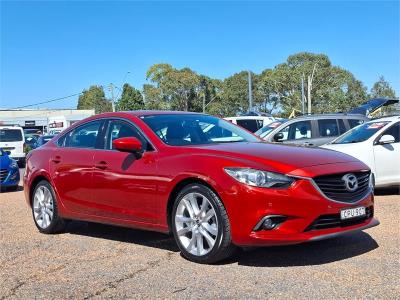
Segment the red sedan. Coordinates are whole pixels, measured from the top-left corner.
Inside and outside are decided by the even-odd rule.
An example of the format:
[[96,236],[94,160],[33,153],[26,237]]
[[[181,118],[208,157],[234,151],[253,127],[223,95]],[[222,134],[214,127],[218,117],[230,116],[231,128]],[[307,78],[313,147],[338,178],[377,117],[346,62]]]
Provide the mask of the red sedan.
[[245,130],[221,119],[204,114],[173,112],[139,111],[100,114],[75,124],[43,146],[28,154],[24,180],[26,200],[32,209],[33,219],[40,232],[51,233],[62,230],[68,220],[76,219],[158,231],[167,233],[172,232],[183,255],[194,262],[212,263],[228,257],[237,246],[261,246],[293,244],[329,238],[354,231],[365,229],[380,224],[374,217],[373,196],[370,179],[370,171],[366,165],[354,158],[334,151],[296,146],[266,144]]

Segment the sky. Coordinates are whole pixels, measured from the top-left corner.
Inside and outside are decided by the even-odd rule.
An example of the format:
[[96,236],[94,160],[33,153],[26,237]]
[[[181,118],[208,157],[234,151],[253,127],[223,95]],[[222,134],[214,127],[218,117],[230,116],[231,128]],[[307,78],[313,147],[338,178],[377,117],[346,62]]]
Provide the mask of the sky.
[[[14,108],[75,94],[94,84],[106,86],[110,83],[121,86],[123,80],[140,89],[146,81],[145,72],[154,63],[168,63],[177,68],[188,67],[201,74],[222,79],[243,70],[250,70],[256,73],[284,62],[289,55],[304,51],[327,54],[333,64],[349,70],[370,89],[382,74],[400,96],[400,10],[399,1],[378,1],[332,2],[326,1],[236,2],[188,2],[86,1],[44,1],[40,2],[0,1],[0,108]],[[76,108],[77,95],[63,100],[36,106],[43,108]]]

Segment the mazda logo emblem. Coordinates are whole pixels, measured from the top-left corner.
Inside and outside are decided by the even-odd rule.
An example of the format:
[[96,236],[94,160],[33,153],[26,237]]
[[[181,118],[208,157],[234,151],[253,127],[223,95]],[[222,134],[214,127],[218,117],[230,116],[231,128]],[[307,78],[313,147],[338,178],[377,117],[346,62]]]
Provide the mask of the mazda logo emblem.
[[357,177],[353,174],[350,173],[343,176],[342,179],[344,181],[345,187],[347,191],[354,192],[358,187],[358,182]]

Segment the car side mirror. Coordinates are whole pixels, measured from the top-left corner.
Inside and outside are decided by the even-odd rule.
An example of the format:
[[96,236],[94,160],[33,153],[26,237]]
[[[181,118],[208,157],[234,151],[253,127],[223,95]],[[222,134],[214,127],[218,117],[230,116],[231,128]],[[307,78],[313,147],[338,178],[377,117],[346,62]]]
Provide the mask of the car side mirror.
[[142,148],[142,144],[140,140],[134,137],[122,137],[124,138],[120,138],[113,140],[112,144],[114,149],[115,149],[122,152],[137,153],[141,152]]
[[395,142],[395,138],[391,135],[384,135],[379,139],[378,144],[380,144],[380,145],[393,143]]
[[5,151],[5,152],[8,156],[11,155],[11,151]]
[[275,142],[281,142],[283,140],[284,136],[282,132],[278,132],[280,133],[275,134],[273,139],[274,139]]

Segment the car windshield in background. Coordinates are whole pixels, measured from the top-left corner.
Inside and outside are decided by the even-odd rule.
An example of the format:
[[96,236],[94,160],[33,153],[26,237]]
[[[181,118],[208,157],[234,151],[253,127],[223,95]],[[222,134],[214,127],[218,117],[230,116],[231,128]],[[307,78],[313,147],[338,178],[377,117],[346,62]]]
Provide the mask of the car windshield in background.
[[21,130],[15,129],[0,129],[0,141],[3,142],[11,142],[22,141],[23,139]]
[[359,126],[351,130],[333,142],[333,144],[340,144],[355,143],[362,142],[368,139],[378,131],[389,123],[390,122],[370,122]]
[[270,132],[274,129],[281,125],[284,122],[272,122],[272,123],[259,129],[259,130],[255,132],[255,134],[263,138],[264,137]]
[[184,115],[178,114],[165,115],[143,116],[141,118],[156,134],[164,143],[175,146],[209,144],[217,143],[240,142],[257,142],[261,141],[245,130],[241,129],[241,128],[221,119],[206,115],[194,114],[188,114]]

